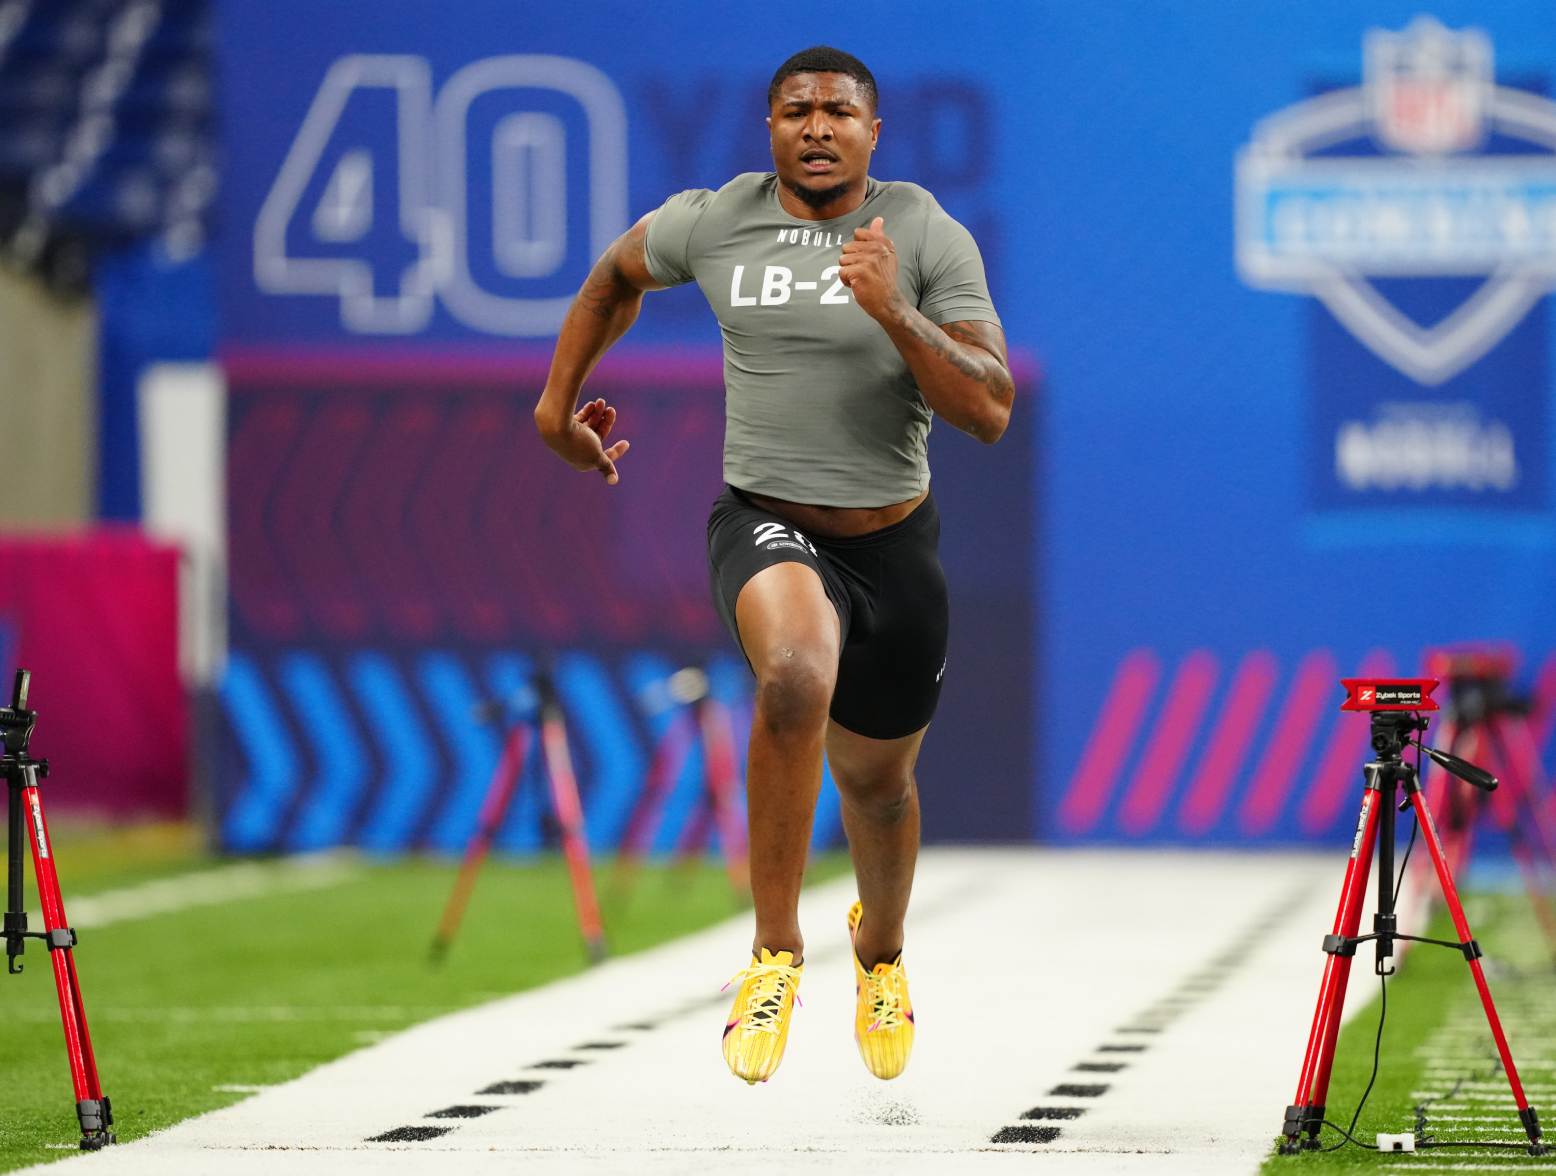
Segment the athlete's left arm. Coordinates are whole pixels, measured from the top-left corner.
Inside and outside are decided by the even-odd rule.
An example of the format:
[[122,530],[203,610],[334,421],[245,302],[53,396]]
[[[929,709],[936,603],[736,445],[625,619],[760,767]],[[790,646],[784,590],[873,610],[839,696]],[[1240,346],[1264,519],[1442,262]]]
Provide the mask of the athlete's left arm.
[[938,416],[987,444],[998,440],[1008,425],[1014,393],[1003,331],[996,323],[972,320],[936,325],[903,296],[897,285],[897,260],[894,247],[884,231],[881,217],[862,229],[842,249],[840,278],[851,290],[858,305],[881,325],[905,360],[925,400]]

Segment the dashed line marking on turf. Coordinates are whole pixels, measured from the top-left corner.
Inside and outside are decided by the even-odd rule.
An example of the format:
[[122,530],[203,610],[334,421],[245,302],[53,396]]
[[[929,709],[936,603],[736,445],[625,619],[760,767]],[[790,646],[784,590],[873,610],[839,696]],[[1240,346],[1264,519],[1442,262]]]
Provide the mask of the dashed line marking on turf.
[[545,1084],[543,1080],[507,1080],[493,1083],[475,1093],[479,1095],[522,1095],[531,1093],[540,1088]]
[[370,1138],[366,1142],[397,1143],[395,1142],[418,1142],[436,1138],[449,1133],[453,1128],[419,1125],[400,1127]]
[[[1158,1035],[1205,998],[1212,995],[1249,962],[1249,954],[1240,945],[1258,934],[1273,918],[1289,909],[1305,890],[1285,896],[1261,912],[1234,936],[1232,943],[1183,980],[1166,995],[1132,1016],[1127,1024],[1115,1028],[1115,1034]],[[1035,1127],[1024,1123],[1000,1128],[989,1140],[994,1144],[1025,1143],[1051,1143],[1060,1137],[1060,1127]],[[1052,1096],[1076,1098],[1099,1098],[1110,1090],[1112,1083],[1060,1083],[1046,1092]],[[1073,1119],[1085,1112],[1083,1107],[1039,1107],[1021,1113],[1020,1119]],[[1072,1072],[1117,1073],[1127,1068],[1128,1062],[1083,1060],[1071,1066]],[[1146,1043],[1105,1043],[1096,1046],[1094,1053],[1142,1053],[1149,1047]]]
[[496,1105],[458,1104],[427,1113],[426,1118],[476,1118],[503,1109]]
[[1000,1129],[991,1139],[991,1143],[1050,1143],[1060,1136],[1060,1128],[1054,1127],[1023,1125],[1015,1125]]
[[[659,1015],[615,1026],[614,1031],[650,1032],[670,1022],[691,1015],[702,1015],[708,1008],[722,1005],[728,997],[721,989],[717,994],[695,998]],[[422,1127],[399,1128],[372,1138],[368,1142],[415,1142],[436,1138],[451,1131],[452,1127]],[[522,1095],[531,1093],[543,1085],[542,1080],[505,1080],[491,1084],[475,1093],[479,1095]],[[566,1071],[591,1064],[593,1057],[547,1058],[525,1067],[528,1071],[543,1070]],[[500,1108],[451,1107],[426,1114],[425,1118],[451,1118],[474,1117]],[[602,1039],[586,1042],[574,1047],[574,1051],[608,1051],[623,1047],[628,1042]],[[845,947],[838,946],[813,953],[813,959],[841,955]],[[938,905],[952,906],[943,899],[941,904],[928,904],[932,910]],[[1040,1133],[1051,1131],[1056,1135],[1057,1129],[1032,1129]],[[469,1114],[457,1114],[462,1110],[469,1110]]]
[[1110,1089],[1110,1085],[1102,1083],[1092,1084],[1062,1083],[1051,1088],[1047,1093],[1054,1096],[1085,1098],[1097,1098],[1104,1094]]

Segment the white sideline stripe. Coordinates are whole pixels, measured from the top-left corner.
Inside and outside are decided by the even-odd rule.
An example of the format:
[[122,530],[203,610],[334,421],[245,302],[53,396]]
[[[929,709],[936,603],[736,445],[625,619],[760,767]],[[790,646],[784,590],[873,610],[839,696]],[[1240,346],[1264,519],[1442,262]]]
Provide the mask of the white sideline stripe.
[[[258,1006],[205,1007],[201,1006],[95,1007],[90,1012],[93,1021],[139,1024],[253,1023],[369,1021],[376,1019],[401,1023],[400,1027],[451,1012],[450,1006]],[[59,1020],[59,1009],[41,1006],[8,1012],[6,1018],[26,1023],[49,1023]]]
[[[1032,1169],[1034,1163],[1079,1176],[1252,1176],[1269,1152],[1299,1066],[1322,968],[1318,942],[1332,921],[1341,871],[1331,855],[1031,850],[927,851],[921,861],[909,923],[909,953],[920,1032],[911,1069],[888,1086],[865,1073],[852,1042],[853,988],[843,916],[855,893],[850,879],[807,890],[800,903],[808,956],[803,995],[782,1070],[772,1083],[750,1089],[727,1074],[714,1041],[730,996],[716,992],[750,947],[749,915],[643,954],[617,959],[578,977],[418,1025],[289,1082],[139,1141],[61,1163],[94,1163],[93,1176],[269,1176],[284,1150],[288,1176],[498,1176],[617,1171],[652,1176],[732,1172],[780,1153],[787,1173],[890,1172],[895,1176]],[[990,1138],[1032,1106],[1086,1105],[1051,1144],[994,1145]],[[1071,1068],[1106,1043],[1146,1044],[1117,1074],[1078,1074]],[[405,1144],[368,1143],[369,1138],[406,1126],[450,1128],[435,1140]],[[1110,1087],[1102,1098],[1082,1100],[1046,1094],[1058,1083],[1094,1081]],[[475,1102],[503,1107],[473,1120],[427,1118],[440,1109]],[[541,1080],[531,1095],[480,1095],[494,1081]],[[1200,1000],[1176,1005],[1192,976],[1215,982]],[[1155,1018],[1165,1024],[1158,1035],[1120,1034],[1120,1027]],[[1373,998],[1372,985],[1353,984],[1349,1012]],[[576,1069],[535,1069],[538,1062],[567,1058],[586,1062]],[[625,1041],[619,1050],[582,1051],[583,1042]],[[651,1031],[620,1028],[642,1018],[658,1022]]]
[[[69,925],[78,929],[91,929],[148,917],[279,893],[320,889],[340,884],[360,870],[349,854],[325,853],[269,862],[241,862],[208,870],[178,875],[75,899],[63,895]],[[29,927],[43,927],[41,913],[28,911]]]
[[230,1083],[211,1086],[212,1092],[225,1093],[255,1093],[272,1088],[275,1084],[242,1084]]

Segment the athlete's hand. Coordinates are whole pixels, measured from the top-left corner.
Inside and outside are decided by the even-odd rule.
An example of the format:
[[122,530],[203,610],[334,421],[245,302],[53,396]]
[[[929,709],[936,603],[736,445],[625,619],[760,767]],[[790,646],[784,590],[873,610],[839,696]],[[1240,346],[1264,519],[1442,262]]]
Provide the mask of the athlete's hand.
[[621,440],[606,449],[605,444],[616,421],[617,411],[601,398],[587,403],[570,418],[567,429],[557,433],[543,433],[547,444],[575,469],[583,471],[598,471],[605,477],[607,484],[614,485],[620,480],[615,464],[630,448],[629,441]]
[[898,261],[893,243],[884,231],[884,219],[878,215],[868,227],[856,229],[853,240],[843,246],[840,261],[839,279],[850,289],[857,304],[875,319],[882,319],[902,297],[897,285]]

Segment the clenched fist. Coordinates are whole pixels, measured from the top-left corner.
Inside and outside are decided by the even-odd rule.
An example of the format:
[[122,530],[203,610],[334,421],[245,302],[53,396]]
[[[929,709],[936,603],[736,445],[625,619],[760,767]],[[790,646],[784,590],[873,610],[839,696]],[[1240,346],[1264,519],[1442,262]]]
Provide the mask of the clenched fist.
[[856,229],[853,240],[843,246],[840,259],[839,279],[850,289],[857,304],[874,319],[881,320],[902,298],[897,285],[898,263],[894,244],[884,231],[884,219],[878,216],[867,227]]

